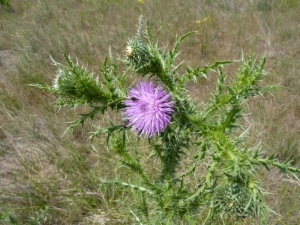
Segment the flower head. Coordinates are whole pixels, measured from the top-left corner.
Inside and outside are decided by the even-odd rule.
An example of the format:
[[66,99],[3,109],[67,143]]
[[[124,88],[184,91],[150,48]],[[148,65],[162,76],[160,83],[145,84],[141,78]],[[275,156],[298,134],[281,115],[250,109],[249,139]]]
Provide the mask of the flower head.
[[172,100],[170,94],[163,90],[162,86],[159,84],[155,87],[151,80],[150,82],[142,82],[138,84],[133,88],[129,91],[127,99],[124,103],[126,107],[123,110],[123,114],[127,123],[126,125],[130,126],[140,134],[144,133],[146,137],[150,137],[157,133],[161,132],[171,121],[171,116],[174,110],[173,109],[174,104]]

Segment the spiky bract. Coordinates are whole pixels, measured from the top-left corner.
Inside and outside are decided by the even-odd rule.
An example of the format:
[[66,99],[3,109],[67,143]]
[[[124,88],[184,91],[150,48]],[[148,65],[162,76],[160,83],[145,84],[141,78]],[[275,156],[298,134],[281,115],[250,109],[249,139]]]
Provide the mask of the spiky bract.
[[126,59],[127,65],[137,73],[144,74],[144,75],[151,72],[154,73],[155,71],[152,70],[156,68],[152,66],[153,60],[153,58],[150,53],[148,46],[141,37],[135,37],[130,39],[127,43],[125,52],[127,57]]
[[260,214],[259,210],[263,209],[264,205],[261,203],[261,199],[256,199],[261,197],[257,195],[255,200],[253,198],[253,194],[249,188],[243,184],[234,182],[232,183],[228,183],[218,188],[215,193],[211,207],[215,213],[217,212],[224,217],[229,216],[235,216],[238,218],[244,218],[248,216],[255,216]]

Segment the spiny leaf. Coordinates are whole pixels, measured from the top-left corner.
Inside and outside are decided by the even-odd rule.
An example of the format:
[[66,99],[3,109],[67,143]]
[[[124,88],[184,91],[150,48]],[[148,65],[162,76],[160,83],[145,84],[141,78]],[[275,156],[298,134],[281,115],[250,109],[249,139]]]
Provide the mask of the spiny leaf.
[[179,39],[176,37],[176,42],[174,47],[172,51],[172,57],[170,58],[174,59],[175,58],[175,54],[178,52],[178,48],[179,46],[183,41],[183,40],[192,34],[196,33],[196,31],[192,31],[190,32],[189,32],[181,36]]

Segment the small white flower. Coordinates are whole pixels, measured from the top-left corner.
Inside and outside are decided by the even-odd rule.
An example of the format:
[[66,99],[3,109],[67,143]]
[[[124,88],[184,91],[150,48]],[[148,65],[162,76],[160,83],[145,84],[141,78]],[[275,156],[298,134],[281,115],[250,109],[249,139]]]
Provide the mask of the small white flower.
[[133,52],[133,48],[129,46],[127,46],[125,52],[127,56],[131,56]]

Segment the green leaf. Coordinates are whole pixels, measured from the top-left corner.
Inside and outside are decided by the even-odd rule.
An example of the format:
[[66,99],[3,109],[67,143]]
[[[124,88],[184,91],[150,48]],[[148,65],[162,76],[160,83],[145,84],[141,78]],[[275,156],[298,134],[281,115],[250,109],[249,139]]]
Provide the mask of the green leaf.
[[181,85],[183,85],[186,81],[191,80],[194,76],[197,78],[201,76],[207,79],[207,77],[206,75],[209,70],[213,70],[218,67],[223,67],[224,65],[232,63],[234,61],[219,61],[209,66],[205,66],[204,68],[200,69],[200,67],[198,67],[195,69],[187,68],[187,73],[177,78],[176,81],[177,82]]
[[48,85],[44,85],[40,84],[33,83],[35,84],[29,84],[29,86],[36,87],[46,91],[48,91],[52,93],[56,93],[57,92],[56,89],[55,90],[52,86]]
[[18,221],[16,219],[13,215],[9,213],[8,218],[9,218],[9,222],[14,225],[18,225]]
[[192,31],[190,32],[189,32],[181,36],[179,39],[176,37],[176,42],[174,48],[173,48],[171,56],[172,60],[175,59],[176,55],[177,51],[178,53],[178,49],[179,45],[183,42],[183,40],[192,34],[196,33],[196,31]]

